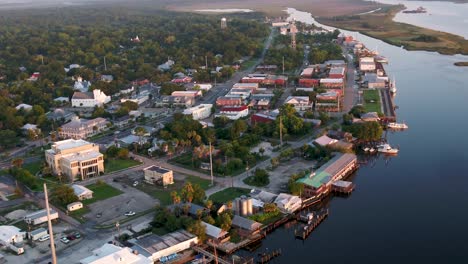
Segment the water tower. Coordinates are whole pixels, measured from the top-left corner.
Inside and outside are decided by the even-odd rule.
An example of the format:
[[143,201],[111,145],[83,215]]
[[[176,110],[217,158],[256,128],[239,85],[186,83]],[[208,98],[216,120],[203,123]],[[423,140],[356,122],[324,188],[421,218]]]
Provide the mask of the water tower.
[[227,20],[224,16],[221,20],[221,29],[223,29],[227,28]]

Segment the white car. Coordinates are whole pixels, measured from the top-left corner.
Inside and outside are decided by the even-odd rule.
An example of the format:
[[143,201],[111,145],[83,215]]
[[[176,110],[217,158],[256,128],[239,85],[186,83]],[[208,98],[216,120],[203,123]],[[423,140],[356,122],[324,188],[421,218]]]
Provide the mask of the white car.
[[138,181],[134,181],[133,186],[134,187],[135,187],[140,183]]
[[136,213],[133,211],[129,211],[125,213],[125,216],[134,216]]
[[65,237],[63,237],[59,240],[62,242],[66,244],[67,244],[71,241],[69,240]]
[[39,238],[38,241],[42,242],[47,240],[51,237],[50,236],[48,233],[47,235],[45,235]]

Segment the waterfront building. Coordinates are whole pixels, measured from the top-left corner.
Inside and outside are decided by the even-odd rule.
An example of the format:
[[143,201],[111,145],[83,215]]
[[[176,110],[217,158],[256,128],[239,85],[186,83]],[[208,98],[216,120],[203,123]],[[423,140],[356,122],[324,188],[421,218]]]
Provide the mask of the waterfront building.
[[80,139],[80,140],[70,139],[66,140],[55,142],[50,149],[45,151],[46,164],[51,168],[54,174],[67,176],[72,183],[77,177],[84,180],[90,177],[98,176],[99,174],[104,172],[104,156],[99,151],[99,146],[95,144]]
[[296,182],[304,184],[304,191],[302,195],[306,198],[329,192],[331,188],[332,183],[338,180],[340,180],[346,177],[354,171],[358,167],[357,158],[355,154],[346,153],[342,154],[340,153],[323,165],[317,170],[302,178],[297,180]]

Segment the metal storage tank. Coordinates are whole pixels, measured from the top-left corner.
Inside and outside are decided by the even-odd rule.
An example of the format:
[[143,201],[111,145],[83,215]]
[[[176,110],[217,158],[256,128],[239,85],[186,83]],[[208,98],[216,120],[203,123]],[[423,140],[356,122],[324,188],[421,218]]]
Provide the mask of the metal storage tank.
[[240,200],[241,204],[241,208],[240,215],[242,216],[246,216],[248,213],[248,203],[246,199],[242,199]]
[[251,198],[248,198],[247,201],[247,215],[253,215],[253,203]]

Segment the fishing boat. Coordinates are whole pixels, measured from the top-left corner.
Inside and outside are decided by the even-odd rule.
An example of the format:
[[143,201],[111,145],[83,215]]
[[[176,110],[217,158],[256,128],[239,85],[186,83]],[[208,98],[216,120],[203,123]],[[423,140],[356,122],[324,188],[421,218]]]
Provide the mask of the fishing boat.
[[390,92],[394,94],[396,94],[397,91],[396,84],[395,78],[394,80],[390,82]]
[[394,129],[408,129],[408,127],[405,123],[401,123],[391,122],[387,124],[387,128]]
[[396,154],[400,151],[398,149],[394,148],[393,148],[388,144],[382,144],[384,145],[380,145],[377,150],[379,152],[387,154]]

